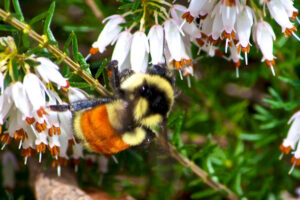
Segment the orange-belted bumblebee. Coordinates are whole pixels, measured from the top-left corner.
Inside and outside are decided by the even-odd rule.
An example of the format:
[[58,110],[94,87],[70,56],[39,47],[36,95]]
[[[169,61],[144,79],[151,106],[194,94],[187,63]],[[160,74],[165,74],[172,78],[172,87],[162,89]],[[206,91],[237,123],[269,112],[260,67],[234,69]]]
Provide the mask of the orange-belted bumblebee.
[[149,68],[146,74],[119,73],[117,61],[113,61],[108,64],[108,68],[112,73],[111,77],[114,94],[111,96],[101,97],[97,99],[86,100],[82,100],[74,102],[69,105],[54,105],[49,107],[53,110],[58,111],[72,110],[73,114],[73,128],[77,137],[82,140],[87,148],[93,151],[107,155],[114,154],[126,149],[132,146],[136,146],[150,143],[155,136],[153,128],[158,125],[164,120],[166,120],[174,101],[174,93],[173,86],[174,82],[172,74],[166,67],[156,65]]

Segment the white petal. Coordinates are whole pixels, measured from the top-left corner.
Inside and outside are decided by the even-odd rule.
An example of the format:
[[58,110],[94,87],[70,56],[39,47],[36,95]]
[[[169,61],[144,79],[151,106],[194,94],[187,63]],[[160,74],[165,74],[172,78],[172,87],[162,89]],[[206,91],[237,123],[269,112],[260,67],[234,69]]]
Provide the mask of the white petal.
[[185,49],[184,44],[177,26],[176,25],[173,20],[168,20],[164,22],[165,37],[168,48],[170,52],[171,57],[169,61],[174,60],[179,61],[183,58],[187,58],[188,57],[185,51]]
[[159,25],[154,25],[150,30],[148,35],[150,46],[150,51],[152,62],[153,65],[160,64],[164,63],[163,51],[164,35],[163,31],[163,27]]
[[140,73],[139,72],[143,73],[145,65],[145,60],[147,59],[148,61],[148,55],[149,49],[148,40],[144,32],[140,31],[136,31],[138,32],[134,33],[132,42],[131,47],[130,54],[130,58],[132,70],[136,73]]
[[46,104],[45,93],[46,88],[45,87],[38,77],[32,73],[28,73],[24,78],[23,82],[25,91],[26,91],[27,95],[32,106],[34,111],[36,111],[42,107],[45,107]]
[[[23,119],[25,119],[27,117],[32,117],[32,112],[33,112],[31,103],[30,102],[26,93],[25,86],[20,82],[16,82],[12,87],[12,98],[16,107],[21,111],[23,115]],[[34,94],[35,91],[33,89],[35,88],[29,88],[31,89],[31,93]],[[24,78],[25,81],[27,74]]]
[[84,91],[78,88],[70,87],[68,91],[68,96],[70,103],[80,100],[87,99],[87,98],[89,95]]
[[123,65],[129,53],[132,39],[132,34],[128,31],[123,31],[119,36],[118,40],[116,44],[112,55],[112,59],[110,60],[117,60],[119,66]]
[[239,41],[242,47],[247,47],[249,43],[249,40],[251,32],[251,28],[253,24],[253,18],[251,8],[245,6],[241,12],[239,14],[237,18],[236,25],[236,29]]
[[222,17],[222,21],[224,26],[224,30],[228,33],[231,33],[234,29],[234,25],[236,21],[236,17],[237,13],[236,10],[236,6],[228,6],[222,5],[224,6],[221,6]]
[[212,30],[212,38],[215,40],[217,40],[221,35],[224,30],[223,22],[222,19],[222,15],[218,13],[216,13],[213,23]]
[[282,5],[280,0],[272,0],[267,2],[267,5],[271,15],[275,20],[282,28],[283,32],[284,32],[286,28],[293,28],[293,24],[290,22],[288,14],[285,9],[283,5]]
[[4,122],[13,104],[13,102],[11,98],[12,89],[12,85],[11,85],[5,89],[3,94],[0,97],[0,111],[1,109],[0,116],[0,124],[1,126]]
[[38,60],[41,64],[37,66],[36,67],[35,69],[37,73],[41,76],[43,80],[47,83],[50,81],[57,84],[59,89],[61,87],[66,87],[68,84],[67,79],[63,77],[59,71],[57,70],[59,69],[57,65],[55,64],[50,60],[46,58],[41,58],[42,57],[38,58]]
[[291,146],[292,149],[294,149],[296,144],[300,138],[300,117],[296,117],[298,118],[295,118],[288,132],[288,134],[286,138],[285,140],[284,138],[283,145],[286,147]]
[[125,21],[123,17],[119,15],[113,15],[106,19],[107,20],[108,20],[107,24],[105,25],[96,42],[94,42],[92,46],[95,48],[98,48],[100,53],[103,53],[108,45],[112,43],[116,38],[121,31],[122,29],[123,28],[118,25],[125,22]]

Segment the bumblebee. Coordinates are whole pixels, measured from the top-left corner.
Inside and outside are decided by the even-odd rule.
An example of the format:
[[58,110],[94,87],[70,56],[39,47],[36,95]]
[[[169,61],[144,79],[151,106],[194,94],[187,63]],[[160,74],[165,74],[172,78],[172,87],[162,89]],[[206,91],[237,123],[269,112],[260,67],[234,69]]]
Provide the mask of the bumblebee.
[[155,65],[148,69],[147,74],[141,74],[119,73],[117,61],[112,61],[108,64],[108,68],[111,72],[113,95],[103,97],[96,99],[84,100],[80,100],[67,105],[53,105],[49,108],[55,111],[62,111],[71,110],[73,113],[73,129],[77,137],[82,140],[87,149],[106,155],[115,154],[132,146],[147,145],[156,137],[153,128],[159,125],[166,120],[174,102],[174,92],[173,88],[174,82],[172,74],[166,67]]

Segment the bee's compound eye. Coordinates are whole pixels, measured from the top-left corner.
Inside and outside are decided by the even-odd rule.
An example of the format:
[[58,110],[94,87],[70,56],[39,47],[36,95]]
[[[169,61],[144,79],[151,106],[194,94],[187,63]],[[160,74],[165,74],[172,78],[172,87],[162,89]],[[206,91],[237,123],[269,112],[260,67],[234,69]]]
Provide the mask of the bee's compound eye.
[[150,97],[152,93],[151,92],[151,91],[147,85],[143,85],[140,89],[140,92],[142,96],[146,97]]

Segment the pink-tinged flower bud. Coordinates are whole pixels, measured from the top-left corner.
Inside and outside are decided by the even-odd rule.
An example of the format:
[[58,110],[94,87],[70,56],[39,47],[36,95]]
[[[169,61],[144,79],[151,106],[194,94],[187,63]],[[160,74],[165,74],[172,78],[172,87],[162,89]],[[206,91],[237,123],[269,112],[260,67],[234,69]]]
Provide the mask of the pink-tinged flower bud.
[[[105,51],[106,47],[114,42],[121,31],[123,27],[119,26],[120,24],[125,22],[125,20],[122,16],[118,15],[112,15],[104,20],[103,23],[107,22],[99,36],[96,42],[93,43],[92,47],[98,49],[99,52],[102,53]],[[91,54],[96,54],[93,52],[91,52]]]
[[273,67],[275,64],[275,60],[273,54],[273,40],[275,40],[275,34],[272,28],[268,23],[264,21],[261,21],[256,24],[255,23],[254,32],[254,40],[257,44],[261,51],[263,55],[262,61],[265,61],[268,67],[269,66],[271,69],[274,76],[275,74]]
[[151,27],[151,28],[148,35],[150,45],[150,49],[151,59],[153,65],[161,64],[165,62],[164,60],[163,51],[164,38],[163,27],[160,25],[155,25]]
[[148,64],[149,48],[148,39],[144,32],[142,31],[138,31],[134,33],[131,46],[130,55],[130,59],[132,70],[136,73],[145,73],[147,69]]
[[128,67],[125,62],[127,57],[129,56],[130,48],[132,40],[132,34],[130,33],[131,32],[127,30],[123,32],[119,34],[119,36],[115,46],[114,49],[111,60],[117,60],[118,62],[118,67],[120,72],[121,72]]
[[282,30],[282,31],[286,37],[293,35],[298,39],[297,36],[294,35],[294,31],[297,31],[296,27],[290,22],[288,14],[284,6],[281,1],[282,0],[270,0],[266,2],[271,15],[280,26],[281,26]]

